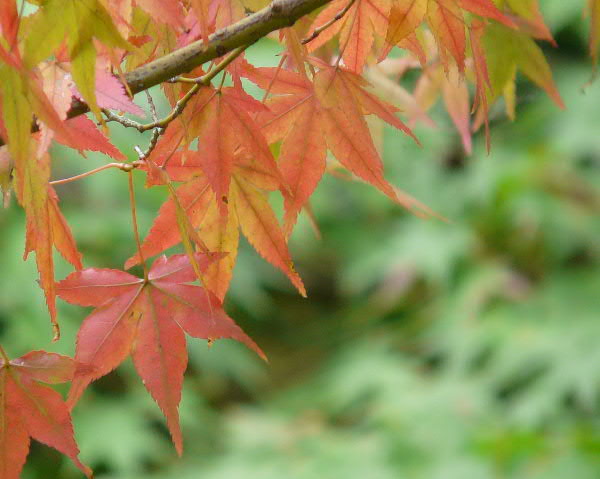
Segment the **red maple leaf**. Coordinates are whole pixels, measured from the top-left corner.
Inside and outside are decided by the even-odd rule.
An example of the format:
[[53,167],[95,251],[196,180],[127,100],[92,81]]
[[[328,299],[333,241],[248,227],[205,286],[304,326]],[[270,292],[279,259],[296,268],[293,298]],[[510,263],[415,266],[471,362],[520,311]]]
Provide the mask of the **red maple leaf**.
[[75,370],[75,362],[70,358],[58,354],[41,351],[33,351],[11,361],[0,357],[0,479],[18,479],[29,450],[30,437],[56,449],[70,458],[81,471],[91,478],[93,472],[78,459],[79,451],[74,438],[71,419],[68,408],[58,392],[38,383],[56,384],[71,381]]
[[134,103],[127,94],[123,85],[119,79],[110,73],[103,69],[96,69],[96,97],[98,105],[104,108],[117,110],[131,113],[140,116],[145,116],[144,110]]
[[[125,160],[126,158],[99,130],[92,120],[84,116],[80,116],[67,120],[67,113],[71,106],[73,83],[70,75],[58,62],[47,62],[40,71],[43,82],[43,90],[58,118],[58,122],[48,123],[41,123],[40,149],[45,150],[49,144],[49,140],[54,139],[60,143],[80,151],[88,150],[104,153],[116,159]],[[126,95],[122,84],[114,77],[103,70],[98,70],[96,79],[98,85],[96,93],[98,104],[103,107],[112,108],[139,114],[144,113]],[[53,118],[50,114],[44,118]]]
[[[146,280],[118,270],[92,268],[74,272],[57,285],[57,294],[66,301],[83,306],[97,307],[84,321],[77,335],[76,361],[88,367],[87,372],[76,373],[68,398],[68,404],[72,406],[91,382],[109,373],[131,354],[136,368],[146,387],[165,415],[177,453],[182,453],[182,441],[178,412],[184,373],[187,363],[187,351],[184,331],[194,337],[207,339],[232,338],[244,343],[261,357],[266,359],[262,351],[223,310],[221,302],[209,291],[199,286],[187,284],[197,279],[186,255],[175,255],[170,257],[161,256],[154,262]],[[201,269],[205,270],[215,256],[196,254]]]
[[386,37],[387,42],[393,45],[397,44],[411,35],[425,19],[436,38],[442,62],[446,67],[448,66],[447,53],[452,56],[461,71],[464,67],[466,41],[465,28],[470,28],[464,17],[464,11],[496,21],[512,28],[516,26],[514,22],[497,8],[491,0],[404,0],[392,3],[389,19],[389,25]]
[[45,155],[40,159],[33,158],[27,165],[22,189],[19,193],[19,200],[25,209],[27,221],[26,226],[26,242],[24,258],[31,252],[35,250],[37,267],[39,272],[40,284],[44,291],[48,307],[55,330],[55,340],[60,336],[56,318],[53,246],[77,269],[81,268],[81,256],[77,249],[75,242],[69,227],[58,206],[58,197],[52,187],[47,184],[49,173],[49,158]]
[[[335,22],[332,26],[325,30],[314,40],[307,45],[309,51],[314,51],[339,33],[339,44],[345,66],[350,70],[357,73],[361,73],[375,42],[375,34],[382,36],[387,29],[390,6],[389,0],[356,0],[341,20]],[[332,21],[348,2],[344,0],[335,0],[324,9],[316,18],[313,24],[315,29]]]
[[278,173],[277,165],[261,131],[252,119],[249,112],[263,111],[267,108],[238,88],[230,87],[219,91],[212,88],[204,88],[195,100],[194,105],[181,120],[170,127],[169,138],[198,138],[198,150],[197,159],[219,203],[220,209],[225,212],[228,199],[230,181],[235,161],[236,152],[240,149],[253,157],[259,166],[274,173]]
[[[186,181],[177,190],[178,200],[193,227],[198,229],[198,235],[212,252],[227,253],[224,258],[208,266],[204,280],[208,288],[222,300],[228,288],[237,253],[238,238],[240,229],[260,255],[287,275],[290,280],[304,297],[306,292],[300,277],[294,268],[284,235],[276,216],[268,202],[266,192],[276,190],[280,184],[278,174],[266,168],[253,157],[240,154],[235,155],[228,204],[228,212],[224,214],[210,189],[208,181],[203,172],[201,155],[197,152],[183,151],[170,157],[166,169],[171,179],[177,181]],[[171,197],[161,207],[159,213],[142,245],[142,253],[146,256],[155,255],[181,242],[181,236],[177,223],[177,209],[174,201]],[[125,267],[130,267],[140,261],[138,254],[126,261]]]
[[176,28],[182,26],[184,21],[184,13],[180,2],[176,1],[154,0],[137,0],[138,5],[144,10],[149,13],[154,20],[158,22],[168,24]]
[[[124,86],[119,79],[103,68],[96,68],[95,73],[95,92],[97,105],[102,108],[112,109],[120,111],[127,112],[140,116],[146,115],[143,110],[131,100],[126,91]],[[83,95],[78,89],[76,85],[71,80],[71,92],[78,98],[83,99]]]
[[70,139],[56,132],[55,137],[56,141],[76,149],[81,152],[85,150],[103,153],[116,159],[122,161],[126,160],[126,156],[114,146],[90,119],[85,116],[80,116],[67,120],[64,124],[70,134]]
[[405,194],[401,194],[384,179],[382,161],[374,144],[364,116],[372,113],[384,121],[414,138],[407,126],[395,116],[396,108],[380,100],[365,89],[369,85],[361,77],[347,70],[329,66],[315,59],[310,60],[321,69],[316,73],[313,84],[302,75],[286,70],[271,68],[246,69],[245,75],[259,86],[277,95],[268,100],[269,112],[259,114],[258,120],[269,142],[282,140],[279,163],[282,174],[292,196],[285,197],[285,231],[289,234],[299,212],[313,192],[325,171],[327,147],[341,164],[358,177],[375,186],[395,201],[412,210],[429,214],[429,210]]

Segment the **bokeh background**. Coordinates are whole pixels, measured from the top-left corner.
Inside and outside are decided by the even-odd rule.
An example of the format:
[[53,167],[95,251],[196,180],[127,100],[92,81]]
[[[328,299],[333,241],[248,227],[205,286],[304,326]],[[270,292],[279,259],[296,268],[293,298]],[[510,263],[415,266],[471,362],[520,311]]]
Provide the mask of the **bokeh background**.
[[[388,179],[449,219],[449,223],[412,217],[369,186],[326,176],[312,202],[322,237],[318,239],[304,217],[291,241],[291,250],[309,291],[309,300],[301,299],[280,274],[243,243],[226,309],[270,356],[268,366],[240,344],[219,340],[209,349],[205,341],[189,340],[190,361],[180,410],[186,448],[182,459],[177,459],[158,408],[145,391],[130,361],[92,386],[73,413],[82,459],[95,468],[98,479],[353,478],[494,479],[505,478],[586,479],[600,476],[600,82],[585,86],[591,76],[582,11],[566,1],[544,0],[543,10],[560,47],[546,49],[568,110],[560,112],[544,94],[525,82],[520,85],[517,123],[506,121],[501,105],[492,114],[492,153],[487,156],[482,136],[476,135],[474,155],[464,156],[458,135],[441,107],[432,113],[438,129],[416,127],[423,149],[388,128],[379,131]],[[0,341],[14,357],[36,348],[74,354],[74,333],[87,312],[60,301],[63,340],[54,345],[32,258],[22,263],[24,224],[22,211],[14,204],[0,215]],[[125,174],[108,171],[60,188],[63,208],[85,257],[85,265],[120,268],[133,249]],[[24,479],[78,478],[80,473],[55,451],[35,442],[23,474]],[[86,159],[64,149],[54,148],[54,178],[74,175],[107,161],[92,154]],[[166,194],[162,189],[143,190],[141,174],[138,195],[142,229],[146,231]],[[267,40],[251,48],[248,55],[256,64],[273,64],[276,45]],[[135,133],[115,128],[116,143],[126,151],[145,140]],[[57,257],[59,278],[70,269]]]

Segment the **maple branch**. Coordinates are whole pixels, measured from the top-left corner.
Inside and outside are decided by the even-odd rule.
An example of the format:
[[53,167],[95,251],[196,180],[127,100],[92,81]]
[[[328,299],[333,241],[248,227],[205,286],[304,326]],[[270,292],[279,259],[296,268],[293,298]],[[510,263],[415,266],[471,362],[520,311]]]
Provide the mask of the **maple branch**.
[[71,177],[63,179],[51,181],[48,183],[51,185],[56,185],[63,184],[75,181],[86,177],[107,169],[113,168],[117,168],[123,171],[128,172],[144,164],[138,161],[130,163],[117,163],[117,162],[106,164],[102,166],[78,175]]
[[[156,131],[160,129],[164,130],[174,119],[181,115],[187,105],[194,95],[204,86],[208,86],[212,80],[242,53],[249,45],[244,45],[235,49],[209,72],[202,76],[195,78],[189,78],[181,79],[177,76],[169,80],[173,82],[182,81],[194,84],[186,93],[183,97],[178,100],[170,113],[163,118],[146,124],[142,124],[113,113],[108,110],[102,110],[107,117],[107,121],[114,121],[118,122],[124,126],[134,128],[141,132],[144,132],[153,129]],[[158,137],[153,137],[152,143],[157,141]],[[143,155],[144,159],[148,154]],[[152,114],[155,115],[155,109]]]
[[170,114],[164,118],[144,126],[146,130],[158,127],[164,128],[177,117],[181,114],[193,96],[199,91],[202,86],[208,86],[214,77],[222,71],[244,51],[249,45],[243,45],[235,49],[212,70],[208,73],[200,77],[193,79],[186,79],[192,81],[195,85],[179,100],[178,100]]
[[144,132],[144,124],[128,118],[122,115],[117,114],[107,109],[101,109],[101,111],[106,117],[105,122],[113,121],[118,123],[124,126],[124,127],[133,128],[137,129],[140,132]]
[[[249,46],[270,33],[279,29],[292,26],[298,19],[330,2],[332,0],[274,0],[271,4],[255,13],[210,35],[207,42],[201,39],[125,74],[126,87],[134,95],[191,70],[209,61],[220,57],[240,46]],[[88,104],[74,97],[70,109],[67,114],[67,118],[72,118],[83,114],[89,111]],[[39,127],[34,124],[32,132],[38,131]],[[0,147],[6,143],[0,137]]]
[[355,2],[355,0],[350,0],[346,6],[341,10],[331,19],[327,22],[320,26],[316,28],[311,35],[305,38],[300,42],[305,45],[312,41],[316,38],[325,30],[344,17],[349,10]]

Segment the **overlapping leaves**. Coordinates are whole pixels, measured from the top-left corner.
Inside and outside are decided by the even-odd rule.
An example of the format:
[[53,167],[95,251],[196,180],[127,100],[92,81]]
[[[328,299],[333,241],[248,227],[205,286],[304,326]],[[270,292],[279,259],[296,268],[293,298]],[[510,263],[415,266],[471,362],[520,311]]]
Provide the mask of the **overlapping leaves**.
[[[81,306],[92,306],[96,308],[84,321],[78,333],[75,359],[89,371],[76,374],[69,392],[68,403],[73,407],[88,384],[116,368],[128,355],[132,356],[135,366],[147,389],[165,414],[176,449],[181,455],[183,445],[178,416],[178,408],[187,360],[185,332],[194,337],[212,340],[223,338],[231,338],[242,342],[265,358],[264,353],[234,322],[224,311],[219,300],[203,287],[188,284],[197,278],[186,255],[176,255],[169,257],[159,257],[149,271],[147,279],[137,277],[123,271],[92,268],[74,272],[58,284],[57,291],[62,299]],[[196,258],[202,270],[219,257],[198,256]]]
[[18,479],[29,450],[30,437],[56,449],[70,458],[81,471],[91,478],[92,474],[90,469],[79,461],[79,451],[75,442],[69,410],[58,392],[39,383],[56,384],[71,381],[76,367],[73,359],[54,353],[48,353],[44,351],[33,351],[10,361],[0,358],[0,479]]
[[[546,60],[535,40],[554,42],[535,0],[333,0],[312,18],[282,32],[284,51],[278,68],[256,68],[240,58],[226,70],[233,80],[233,87],[203,86],[185,110],[173,116],[147,158],[143,154],[133,168],[142,165],[150,186],[167,184],[169,193],[139,251],[125,263],[130,267],[183,241],[187,254],[158,258],[143,279],[118,270],[85,269],[51,183],[50,149],[53,140],[81,152],[98,151],[120,161],[127,160],[89,117],[68,118],[72,105],[83,99],[99,121],[102,107],[141,116],[144,112],[133,103],[121,80],[123,67],[133,68],[198,39],[207,42],[210,34],[244,17],[245,10],[264,7],[263,0],[120,1],[100,0],[36,1],[32,14],[24,18],[11,0],[0,11],[0,135],[7,145],[0,152],[0,185],[6,200],[11,186],[26,214],[26,255],[33,250],[52,322],[56,324],[55,294],[70,302],[96,308],[81,324],[75,357],[79,364],[68,399],[71,407],[91,382],[108,373],[130,355],[148,390],[163,411],[178,453],[183,449],[177,411],[186,364],[185,333],[204,339],[234,338],[264,356],[261,350],[225,313],[222,306],[232,276],[241,231],[260,255],[283,272],[303,296],[307,294],[286,243],[298,218],[327,169],[345,168],[353,177],[373,185],[392,200],[423,216],[432,213],[423,205],[389,183],[366,117],[376,117],[411,137],[411,131],[398,116],[401,111],[376,93],[360,74],[380,61],[397,45],[406,56],[379,63],[394,70],[392,82],[417,65],[422,71],[410,102],[421,115],[407,115],[412,126],[441,96],[467,151],[471,150],[471,132],[487,121],[489,108],[503,95],[509,116],[514,117],[516,75],[519,71],[548,93],[558,106],[563,106]],[[54,381],[51,376],[28,372],[21,365],[43,363],[62,380],[72,379],[72,361],[42,351],[1,366],[3,394],[2,454],[17,466],[5,467],[3,477],[17,477],[32,435],[66,453],[87,473],[78,461],[67,411],[51,391],[36,384],[36,380]],[[592,28],[590,47],[595,62],[598,48],[600,3],[588,0]],[[58,250],[77,271],[55,285],[53,250]],[[47,406],[59,426],[45,424],[27,399],[29,392]],[[172,106],[189,91],[190,85],[168,85],[163,89]],[[271,192],[280,192],[284,203],[283,225],[268,202]],[[265,91],[262,103],[244,92],[242,75]],[[8,424],[16,432],[17,442],[6,441]],[[30,412],[31,419],[14,413],[17,407]],[[32,117],[39,132],[31,135]],[[200,277],[203,287],[189,284]],[[476,85],[473,98],[468,83]]]

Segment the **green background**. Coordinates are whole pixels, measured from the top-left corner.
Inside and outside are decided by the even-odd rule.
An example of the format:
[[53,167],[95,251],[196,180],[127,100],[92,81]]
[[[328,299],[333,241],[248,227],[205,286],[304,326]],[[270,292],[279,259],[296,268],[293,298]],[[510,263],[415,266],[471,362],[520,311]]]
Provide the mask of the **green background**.
[[[99,479],[168,478],[364,478],[485,479],[510,478],[600,478],[600,82],[584,88],[592,75],[580,9],[565,1],[544,2],[544,11],[560,47],[546,50],[568,110],[559,111],[544,94],[526,82],[519,83],[517,122],[506,121],[500,104],[492,112],[492,154],[486,155],[482,134],[476,135],[474,155],[465,157],[458,136],[441,106],[432,112],[439,128],[415,127],[422,149],[394,130],[384,129],[382,146],[387,178],[449,219],[449,223],[412,217],[370,187],[326,176],[312,202],[322,236],[319,240],[303,217],[289,246],[310,295],[306,300],[299,297],[283,276],[243,243],[225,309],[260,344],[271,360],[267,366],[240,344],[219,340],[209,349],[205,341],[189,340],[190,359],[180,411],[185,440],[183,459],[176,458],[162,416],[138,379],[130,360],[88,390],[73,415],[82,460],[94,467]],[[34,348],[73,354],[75,333],[86,311],[58,301],[64,339],[53,345],[42,293],[37,286],[34,259],[23,262],[24,217],[15,204],[0,214],[0,341],[14,358]],[[58,189],[64,211],[84,255],[85,267],[119,267],[134,250],[125,174],[108,171]],[[34,442],[23,478],[77,478],[81,474],[55,451]],[[85,159],[65,149],[54,148],[54,178],[66,177],[105,163],[106,159],[92,153]],[[139,173],[138,201],[141,227],[145,232],[166,195],[164,189],[145,190]],[[247,55],[257,65],[274,64],[277,47],[267,40],[252,47]],[[147,139],[115,127],[115,143],[126,152]],[[57,257],[57,277],[63,278],[71,269]]]

